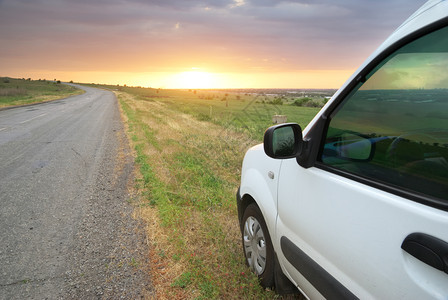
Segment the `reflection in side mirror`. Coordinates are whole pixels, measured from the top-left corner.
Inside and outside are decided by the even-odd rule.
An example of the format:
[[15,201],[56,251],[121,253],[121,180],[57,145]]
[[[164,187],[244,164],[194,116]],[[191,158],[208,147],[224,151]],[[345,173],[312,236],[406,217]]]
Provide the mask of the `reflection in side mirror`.
[[344,158],[348,158],[354,160],[367,160],[370,158],[372,146],[371,142],[367,139],[363,139],[353,140],[347,139],[344,143],[340,148],[340,156]]
[[343,133],[334,140],[326,144],[324,149],[322,158],[324,162],[332,161],[335,159],[339,159],[357,161],[365,161],[370,160],[373,153],[373,148],[372,141],[368,138],[362,136],[358,134],[350,133]]
[[266,131],[264,137],[264,147],[265,153],[269,156],[273,158],[289,158],[296,157],[300,151],[302,143],[302,131],[299,125],[295,123],[287,123],[270,127]]

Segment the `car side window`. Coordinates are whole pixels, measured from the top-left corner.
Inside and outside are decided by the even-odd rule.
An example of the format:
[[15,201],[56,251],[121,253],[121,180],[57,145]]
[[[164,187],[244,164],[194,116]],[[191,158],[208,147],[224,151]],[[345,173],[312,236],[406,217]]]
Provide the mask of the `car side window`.
[[424,196],[436,197],[448,203],[448,26],[422,37],[400,48],[378,65],[339,106],[330,116],[329,125],[319,160],[325,165],[402,190]]

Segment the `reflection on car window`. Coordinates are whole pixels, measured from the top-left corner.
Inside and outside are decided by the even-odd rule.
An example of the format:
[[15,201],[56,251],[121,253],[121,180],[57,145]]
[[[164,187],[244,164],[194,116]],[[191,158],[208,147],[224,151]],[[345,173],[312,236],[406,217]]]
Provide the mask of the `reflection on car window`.
[[390,56],[369,75],[364,83],[359,86],[332,115],[321,156],[322,162],[333,167],[408,190],[448,201],[448,28],[444,28],[419,39],[403,47]]

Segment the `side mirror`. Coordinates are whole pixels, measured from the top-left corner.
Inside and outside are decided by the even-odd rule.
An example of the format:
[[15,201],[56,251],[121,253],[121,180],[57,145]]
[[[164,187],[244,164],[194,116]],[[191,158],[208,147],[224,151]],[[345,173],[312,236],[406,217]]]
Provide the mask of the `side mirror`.
[[298,124],[294,123],[284,123],[286,124],[281,124],[270,127],[267,129],[264,135],[264,150],[266,154],[270,157],[280,159],[291,158],[295,157],[300,153],[303,141],[302,140],[302,132],[301,128]]

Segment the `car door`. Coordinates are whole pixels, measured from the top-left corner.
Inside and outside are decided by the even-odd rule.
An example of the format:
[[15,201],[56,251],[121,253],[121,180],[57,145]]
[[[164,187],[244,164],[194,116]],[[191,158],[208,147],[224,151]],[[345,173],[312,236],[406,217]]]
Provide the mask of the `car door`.
[[308,295],[329,298],[425,299],[432,298],[447,299],[448,295],[448,171],[448,28],[444,27],[426,34],[401,47],[382,60],[335,106],[329,107],[316,162],[309,168],[300,167],[295,159],[282,160],[278,190],[278,213],[275,243],[284,272]]

